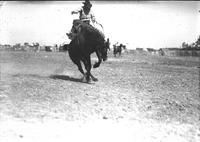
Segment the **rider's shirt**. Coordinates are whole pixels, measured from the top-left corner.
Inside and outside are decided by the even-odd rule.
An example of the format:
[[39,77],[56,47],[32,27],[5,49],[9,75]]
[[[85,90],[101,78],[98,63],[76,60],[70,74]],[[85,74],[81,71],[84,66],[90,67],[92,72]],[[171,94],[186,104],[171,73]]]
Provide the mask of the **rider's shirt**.
[[80,14],[79,17],[80,20],[83,21],[89,21],[93,23],[96,21],[95,18],[95,17],[92,11],[90,10],[91,11],[87,14],[86,15],[83,9],[83,8],[81,8],[75,11],[75,12]]

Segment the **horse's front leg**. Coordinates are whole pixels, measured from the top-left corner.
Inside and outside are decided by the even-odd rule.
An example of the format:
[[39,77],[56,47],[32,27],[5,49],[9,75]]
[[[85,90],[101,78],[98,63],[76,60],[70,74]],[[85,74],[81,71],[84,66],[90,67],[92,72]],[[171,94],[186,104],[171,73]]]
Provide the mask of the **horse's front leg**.
[[91,64],[91,60],[89,55],[88,57],[87,57],[82,60],[84,64],[86,70],[85,77],[87,82],[90,82],[90,78]]
[[83,62],[85,66],[86,71],[87,71],[85,75],[87,82],[90,82],[90,77],[91,77],[93,81],[98,81],[98,79],[94,77],[91,73],[91,69],[92,67],[91,63],[91,59],[89,55]]
[[78,69],[84,76],[85,74],[82,68],[81,63],[80,61],[76,61],[75,63],[78,67]]
[[94,62],[96,63],[93,65],[93,68],[95,68],[99,67],[102,61],[102,59],[100,51],[96,51],[96,54],[98,58],[98,62]]
[[[83,75],[82,80],[84,82],[89,82],[90,79],[88,73],[87,74],[88,70],[85,74],[82,68],[80,61],[77,65],[79,70]],[[85,63],[84,61],[84,64],[86,67]]]
[[83,74],[82,80],[83,82],[87,82],[89,81],[85,80],[86,76],[86,74],[85,74],[81,65],[81,63],[79,59],[78,61],[74,61],[74,62],[77,66],[79,71]]

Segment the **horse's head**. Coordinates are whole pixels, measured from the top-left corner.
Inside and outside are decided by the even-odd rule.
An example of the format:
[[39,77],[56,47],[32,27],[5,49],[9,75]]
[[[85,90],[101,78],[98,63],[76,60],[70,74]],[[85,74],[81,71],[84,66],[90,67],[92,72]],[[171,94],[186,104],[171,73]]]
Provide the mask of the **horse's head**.
[[69,44],[65,44],[60,47],[62,47],[64,51],[68,51],[69,49]]
[[101,52],[103,61],[106,61],[108,57],[107,55],[108,51],[109,49],[110,51],[110,45],[108,41],[106,41],[103,46]]
[[125,51],[126,49],[126,45],[123,45],[122,47]]

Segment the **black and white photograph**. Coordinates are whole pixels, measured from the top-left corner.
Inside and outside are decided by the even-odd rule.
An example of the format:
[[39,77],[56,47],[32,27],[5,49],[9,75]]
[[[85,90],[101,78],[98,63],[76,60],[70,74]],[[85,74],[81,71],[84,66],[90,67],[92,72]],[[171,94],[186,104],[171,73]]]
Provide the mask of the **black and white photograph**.
[[172,1],[126,0],[120,1],[110,0],[106,1],[100,0],[73,0],[71,1],[0,1],[0,142],[200,142],[200,1]]

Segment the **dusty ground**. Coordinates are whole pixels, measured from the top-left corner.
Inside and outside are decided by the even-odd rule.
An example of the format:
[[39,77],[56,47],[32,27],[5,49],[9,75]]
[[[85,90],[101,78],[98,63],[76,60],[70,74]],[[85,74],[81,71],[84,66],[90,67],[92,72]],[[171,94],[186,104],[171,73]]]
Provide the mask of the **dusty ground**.
[[[199,86],[200,80],[200,63],[198,58],[188,57],[166,57],[129,53],[120,58],[115,58],[110,54],[109,60],[101,64],[100,68],[92,70],[93,75],[97,77],[100,81],[89,84],[81,82],[81,75],[74,64],[70,60],[67,53],[48,53],[42,52],[38,53],[16,52],[7,52],[1,51],[0,61],[1,65],[0,96],[0,142],[22,142],[35,142],[52,141],[61,142],[65,141],[76,142],[84,141],[91,142],[98,141],[103,142],[107,141],[140,142],[195,142],[200,141],[200,90]],[[93,56],[93,62],[97,59]]]

